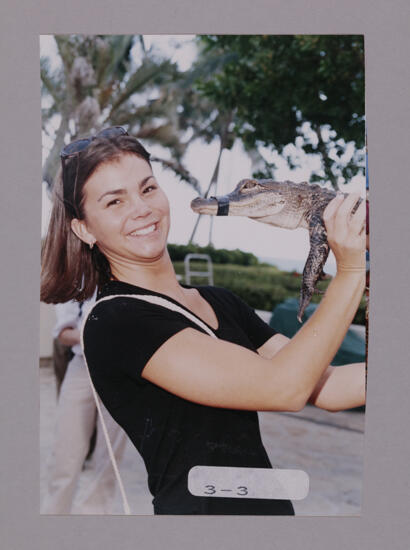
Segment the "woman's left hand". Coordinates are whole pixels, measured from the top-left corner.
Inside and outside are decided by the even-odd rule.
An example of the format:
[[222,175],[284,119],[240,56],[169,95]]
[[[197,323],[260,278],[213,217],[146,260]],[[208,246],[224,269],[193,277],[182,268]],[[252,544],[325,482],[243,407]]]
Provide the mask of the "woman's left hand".
[[354,210],[357,203],[360,198],[359,194],[353,193],[345,197],[341,194],[337,195],[327,206],[323,214],[323,218],[326,228],[328,241],[336,259],[338,271],[354,271],[365,270],[365,257],[366,235],[365,231],[366,211],[365,201],[363,199],[358,208]]

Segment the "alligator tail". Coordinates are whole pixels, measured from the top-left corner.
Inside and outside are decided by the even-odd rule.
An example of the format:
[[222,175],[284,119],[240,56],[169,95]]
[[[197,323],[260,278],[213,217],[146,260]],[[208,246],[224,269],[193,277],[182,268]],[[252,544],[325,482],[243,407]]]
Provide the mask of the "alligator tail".
[[302,284],[300,294],[299,308],[297,316],[298,321],[302,323],[302,316],[312,297],[316,290],[315,285],[320,278],[323,272],[323,268],[329,253],[329,248],[326,231],[320,212],[312,214],[309,224],[310,248],[309,254],[304,269],[302,279]]

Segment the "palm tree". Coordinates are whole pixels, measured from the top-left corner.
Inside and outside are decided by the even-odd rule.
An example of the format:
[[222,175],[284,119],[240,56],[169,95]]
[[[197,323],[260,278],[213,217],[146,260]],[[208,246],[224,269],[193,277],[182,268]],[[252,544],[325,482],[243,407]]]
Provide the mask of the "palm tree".
[[[192,68],[184,73],[179,72],[175,63],[155,55],[152,50],[145,47],[143,36],[69,35],[56,35],[55,39],[60,63],[59,69],[51,71],[49,59],[45,56],[41,58],[42,94],[49,106],[43,108],[42,117],[43,131],[47,133],[51,120],[58,120],[58,126],[53,135],[53,145],[44,164],[43,178],[50,190],[60,163],[59,153],[68,138],[72,140],[97,132],[104,126],[121,125],[138,138],[165,147],[170,154],[165,159],[154,155],[151,160],[171,170],[202,195],[200,182],[184,167],[183,158],[190,144],[195,140],[199,139],[209,143],[218,137],[220,146],[213,175],[205,193],[207,197],[212,187],[216,187],[222,151],[231,148],[235,139],[231,126],[234,111],[224,112],[219,110],[213,101],[193,90],[193,82],[201,75],[211,75],[216,68],[230,59],[230,55],[224,56],[202,53]],[[140,49],[140,61],[136,63],[132,51],[134,47]],[[194,237],[199,221],[198,217],[190,242]],[[208,241],[212,242],[212,218]]]
[[[70,139],[75,139],[97,131],[106,125],[127,125],[129,130],[138,137],[158,142],[178,153],[172,156],[179,162],[185,149],[179,143],[176,123],[170,119],[169,114],[174,103],[173,84],[178,77],[177,66],[166,59],[158,59],[142,48],[143,56],[141,63],[137,66],[133,66],[131,51],[135,44],[143,42],[143,38],[131,35],[113,36],[60,35],[55,37],[61,65],[57,71],[51,71],[49,60],[44,56],[41,61],[42,96],[48,98],[49,106],[44,108],[42,114],[43,131],[47,132],[48,123],[54,115],[58,115],[58,127],[55,132],[54,143],[43,167],[43,178],[51,189],[59,164],[59,154],[68,134]],[[189,175],[180,162],[167,163],[195,187],[197,181]],[[159,91],[159,97],[150,100],[150,92],[156,87]],[[137,99],[141,104],[141,97],[145,98],[142,106],[137,104]]]

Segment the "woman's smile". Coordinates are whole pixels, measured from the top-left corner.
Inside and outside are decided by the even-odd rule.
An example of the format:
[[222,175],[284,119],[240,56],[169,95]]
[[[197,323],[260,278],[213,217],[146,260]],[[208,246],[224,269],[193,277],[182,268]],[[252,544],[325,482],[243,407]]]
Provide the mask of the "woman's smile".
[[145,227],[141,229],[137,229],[130,233],[129,236],[133,237],[137,237],[144,236],[151,234],[155,231],[157,230],[157,225],[156,223]]
[[119,158],[100,166],[87,181],[84,188],[84,205],[85,219],[81,222],[86,230],[86,237],[95,241],[101,252],[105,254],[109,260],[144,261],[155,260],[165,252],[170,223],[169,205],[167,197],[157,183],[150,166],[145,160],[135,155],[122,154]]

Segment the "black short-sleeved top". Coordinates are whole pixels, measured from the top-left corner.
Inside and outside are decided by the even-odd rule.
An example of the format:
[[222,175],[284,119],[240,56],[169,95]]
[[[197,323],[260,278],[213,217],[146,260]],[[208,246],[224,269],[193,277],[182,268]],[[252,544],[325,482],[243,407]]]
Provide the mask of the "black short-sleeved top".
[[[201,329],[182,314],[132,297],[137,294],[157,295],[184,307],[171,298],[121,281],[111,281],[100,290],[98,298],[111,297],[96,304],[86,320],[83,334],[85,358],[95,387],[104,404],[115,420],[122,426],[143,458],[148,474],[148,487],[153,496],[154,513],[159,514],[227,514],[260,515],[294,515],[291,501],[279,500],[192,496],[187,487],[188,472],[194,466],[226,466],[270,468],[271,464],[261,441],[257,412],[211,407],[197,404],[174,395],[144,379],[141,375],[146,364],[157,349],[173,335],[186,328]],[[214,332],[218,338],[232,342],[255,351],[276,332],[263,322],[249,306],[231,292],[221,288],[204,286],[197,288],[201,295],[212,307],[218,320],[218,327]]]

